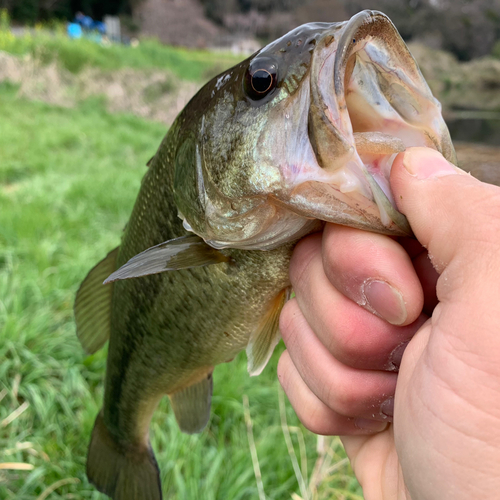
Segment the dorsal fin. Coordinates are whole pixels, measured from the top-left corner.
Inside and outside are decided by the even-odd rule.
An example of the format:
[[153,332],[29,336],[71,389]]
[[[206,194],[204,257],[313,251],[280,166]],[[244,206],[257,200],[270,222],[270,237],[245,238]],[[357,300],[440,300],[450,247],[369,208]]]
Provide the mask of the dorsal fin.
[[214,264],[229,261],[230,259],[219,251],[205,243],[203,239],[193,234],[166,241],[150,248],[133,257],[119,269],[109,276],[104,282],[105,284],[120,280],[139,277],[174,270],[184,269]]
[[201,432],[204,428],[209,420],[213,385],[212,372],[211,372],[200,381],[182,389],[169,395],[174,413],[178,424],[181,431],[190,434]]
[[284,305],[290,294],[290,290],[288,288],[281,291],[272,302],[268,310],[262,319],[258,327],[252,334],[246,349],[248,362],[247,363],[248,371],[251,376],[259,375],[265,367],[280,339],[279,324],[279,316]]
[[92,354],[99,350],[106,342],[109,338],[110,332],[111,303],[113,291],[113,286],[103,286],[103,281],[112,272],[116,269],[116,257],[118,253],[119,246],[112,251],[90,271],[82,283],[76,295],[74,310],[77,335],[83,348],[89,353]]

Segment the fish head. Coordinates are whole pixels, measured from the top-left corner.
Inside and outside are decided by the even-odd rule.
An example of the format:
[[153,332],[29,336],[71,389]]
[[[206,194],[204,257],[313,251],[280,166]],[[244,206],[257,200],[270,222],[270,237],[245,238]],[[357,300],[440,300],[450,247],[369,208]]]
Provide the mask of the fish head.
[[179,137],[175,163],[174,197],[186,229],[193,231],[215,248],[270,249],[303,236],[318,227],[318,221],[326,221],[393,235],[412,235],[406,217],[397,211],[389,184],[390,169],[396,155],[411,146],[426,146],[441,152],[449,161],[456,163],[455,152],[437,100],[433,96],[416,63],[398,32],[387,16],[377,11],[363,11],[343,23],[310,23],[297,28],[211,81],[191,100],[176,122]]

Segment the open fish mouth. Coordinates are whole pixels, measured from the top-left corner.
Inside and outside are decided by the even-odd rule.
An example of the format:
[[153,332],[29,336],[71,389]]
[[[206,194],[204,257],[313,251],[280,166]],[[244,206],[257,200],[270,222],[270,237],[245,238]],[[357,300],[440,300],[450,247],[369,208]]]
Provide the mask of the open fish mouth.
[[404,42],[388,17],[378,11],[363,11],[344,24],[343,28],[332,33],[326,33],[316,44],[311,63],[308,123],[308,136],[314,159],[304,141],[298,141],[304,150],[299,161],[295,158],[282,171],[289,188],[281,193],[281,198],[298,213],[306,216],[390,234],[411,235],[412,231],[405,217],[397,211],[389,185],[390,170],[397,154],[412,146],[425,146],[440,151],[450,162],[457,163],[449,134],[441,113],[440,103],[434,98]]
[[[388,17],[378,11],[363,11],[344,23],[310,23],[297,28],[209,83],[200,96],[210,96],[210,101],[194,100],[192,106],[211,104],[200,120],[198,137],[179,148],[174,187],[177,205],[186,229],[195,232],[213,247],[270,250],[319,229],[324,221],[392,235],[411,235],[412,231],[404,215],[398,211],[390,190],[390,173],[395,157],[409,146],[424,146],[440,151],[452,164],[457,161],[439,103],[433,96],[416,63],[398,32]],[[195,176],[185,167],[188,163],[197,167]]]

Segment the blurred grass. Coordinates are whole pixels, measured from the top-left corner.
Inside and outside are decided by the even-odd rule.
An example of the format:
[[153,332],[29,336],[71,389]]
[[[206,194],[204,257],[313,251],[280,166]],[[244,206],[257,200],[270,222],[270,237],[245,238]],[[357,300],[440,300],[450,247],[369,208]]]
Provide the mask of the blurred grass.
[[107,70],[114,70],[125,67],[140,69],[158,68],[168,70],[183,79],[192,81],[205,80],[219,73],[224,69],[239,62],[241,58],[229,54],[167,46],[153,39],[143,39],[137,47],[114,44],[103,45],[86,38],[72,40],[59,31],[53,33],[43,30],[28,32],[21,36],[15,36],[7,29],[0,29],[0,50],[19,56],[28,55],[45,64],[56,61],[72,73],[76,73],[89,66],[95,67]]
[[[74,110],[16,98],[16,88],[5,84],[0,86],[0,306],[0,499],[9,500],[105,499],[86,481],[84,463],[91,430],[102,400],[102,384],[105,366],[105,350],[87,358],[76,340],[71,307],[77,287],[91,266],[118,244],[148,162],[166,131],[164,126],[131,115],[106,113],[101,99],[88,100]],[[165,498],[182,500],[205,499],[253,499],[258,497],[244,417],[243,394],[247,394],[264,489],[268,499],[291,499],[291,492],[301,494],[281,428],[276,367],[277,353],[260,378],[248,378],[244,353],[231,363],[220,366],[215,370],[213,410],[209,426],[201,435],[189,436],[180,433],[165,400],[151,422],[152,442],[161,470]],[[319,458],[328,462],[323,470],[318,493],[310,498],[361,499],[360,489],[350,473],[338,439],[330,439]],[[316,437],[304,430],[287,403],[286,415],[304,475],[310,474],[317,458]],[[22,463],[33,470],[2,470],[1,463]],[[302,435],[306,446],[300,447]]]

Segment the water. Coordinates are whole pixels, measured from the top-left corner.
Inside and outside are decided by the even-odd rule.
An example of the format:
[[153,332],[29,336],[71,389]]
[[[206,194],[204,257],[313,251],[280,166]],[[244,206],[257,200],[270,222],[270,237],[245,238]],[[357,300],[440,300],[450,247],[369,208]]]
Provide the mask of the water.
[[496,146],[500,146],[500,113],[456,112],[446,120],[451,136],[452,140],[457,141],[479,143],[487,144]]

